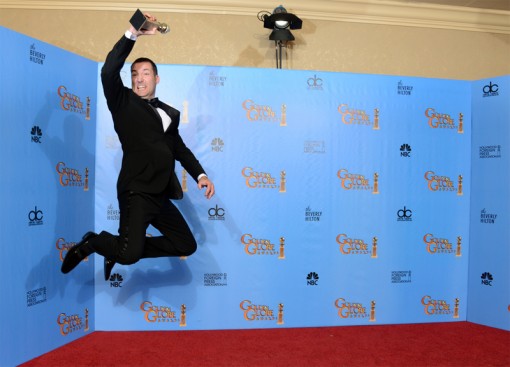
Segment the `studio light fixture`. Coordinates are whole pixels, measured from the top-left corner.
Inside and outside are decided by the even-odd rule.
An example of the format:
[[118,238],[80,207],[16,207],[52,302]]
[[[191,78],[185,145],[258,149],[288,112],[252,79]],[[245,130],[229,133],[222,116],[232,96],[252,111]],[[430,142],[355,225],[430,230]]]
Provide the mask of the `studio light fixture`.
[[287,12],[287,10],[281,5],[274,9],[272,14],[266,11],[260,11],[258,14],[258,19],[264,22],[264,28],[272,29],[269,39],[275,41],[276,64],[276,68],[282,69],[282,51],[283,47],[287,47],[287,42],[295,40],[295,38],[289,29],[302,29],[302,20],[295,15]]

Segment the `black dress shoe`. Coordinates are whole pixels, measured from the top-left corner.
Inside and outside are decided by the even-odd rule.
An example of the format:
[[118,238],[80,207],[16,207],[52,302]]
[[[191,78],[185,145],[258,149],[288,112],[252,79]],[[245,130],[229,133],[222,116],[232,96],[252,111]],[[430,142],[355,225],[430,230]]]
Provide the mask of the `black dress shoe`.
[[72,270],[84,259],[88,256],[95,252],[93,248],[89,245],[88,241],[93,238],[97,236],[97,234],[93,232],[88,232],[83,236],[81,241],[70,249],[68,251],[63,261],[61,269],[62,273],[67,274]]
[[115,264],[115,261],[104,258],[104,277],[105,281],[108,281],[110,277],[111,273],[112,270]]

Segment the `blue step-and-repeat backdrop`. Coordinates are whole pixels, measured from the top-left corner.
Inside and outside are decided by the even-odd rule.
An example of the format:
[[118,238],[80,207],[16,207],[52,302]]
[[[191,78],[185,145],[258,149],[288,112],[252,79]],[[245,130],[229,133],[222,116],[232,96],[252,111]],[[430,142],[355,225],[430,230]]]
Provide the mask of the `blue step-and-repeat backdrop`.
[[[116,265],[108,282],[103,279],[103,257],[92,256],[67,275],[60,274],[61,258],[87,230],[118,232],[119,211],[115,189],[122,153],[99,82],[99,64],[1,27],[0,39],[13,53],[0,55],[0,63],[9,88],[2,88],[1,159],[2,230],[0,291],[10,301],[2,303],[0,341],[5,346],[0,366],[18,364],[96,330],[174,330],[267,328],[470,321],[510,330],[508,207],[508,135],[510,77],[501,77],[475,82],[377,75],[223,67],[160,65],[159,97],[181,111],[180,133],[216,185],[217,195],[207,201],[192,178],[178,165],[176,172],[186,193],[183,200],[175,202],[185,216],[200,246],[191,257],[146,259],[130,266]],[[130,85],[129,64],[121,72],[125,85]],[[159,235],[151,226],[147,235]]]

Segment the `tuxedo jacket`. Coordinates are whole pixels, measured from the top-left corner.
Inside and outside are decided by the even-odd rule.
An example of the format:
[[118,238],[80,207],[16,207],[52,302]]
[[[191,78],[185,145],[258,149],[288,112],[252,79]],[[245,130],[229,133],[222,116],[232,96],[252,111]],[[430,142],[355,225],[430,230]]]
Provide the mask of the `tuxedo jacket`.
[[199,175],[205,172],[193,153],[187,148],[178,131],[180,112],[170,106],[163,103],[161,108],[171,117],[171,124],[165,133],[159,113],[144,100],[134,93],[131,88],[124,87],[121,79],[120,72],[133,47],[135,42],[123,36],[115,45],[108,55],[101,71],[101,79],[108,107],[112,115],[115,130],[122,146],[123,154],[122,164],[117,183],[117,190],[118,196],[126,191],[133,191],[154,194],[168,192],[171,199],[180,199],[183,195],[182,189],[175,173],[175,160],[179,161],[192,178],[196,181]]

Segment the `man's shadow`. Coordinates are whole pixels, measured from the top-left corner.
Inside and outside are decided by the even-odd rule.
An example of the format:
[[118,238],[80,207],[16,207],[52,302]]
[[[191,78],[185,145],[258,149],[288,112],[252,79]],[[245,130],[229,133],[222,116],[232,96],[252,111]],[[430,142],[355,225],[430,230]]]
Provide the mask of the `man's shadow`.
[[[59,294],[62,298],[72,283],[83,284],[83,277],[93,273],[82,265],[70,274],[64,275],[60,270],[62,263],[61,259],[66,253],[65,249],[75,244],[82,223],[87,223],[86,218],[90,217],[90,222],[93,226],[93,202],[90,198],[93,194],[93,189],[89,193],[83,194],[84,186],[74,186],[62,187],[66,182],[64,177],[63,181],[57,171],[57,166],[60,162],[68,168],[77,170],[81,174],[82,184],[85,177],[85,169],[93,170],[95,160],[94,153],[84,146],[84,129],[83,124],[88,123],[75,112],[64,112],[68,115],[62,120],[57,117],[52,117],[55,111],[59,111],[60,100],[56,92],[47,91],[45,102],[35,117],[33,126],[39,126],[41,133],[41,141],[40,148],[47,158],[47,165],[45,169],[52,173],[54,192],[41,192],[40,195],[55,197],[50,208],[44,208],[48,218],[53,217],[55,224],[51,233],[43,235],[44,243],[41,247],[45,247],[49,250],[28,273],[25,284],[28,291],[40,287],[46,287],[46,296],[48,300]],[[85,292],[79,292],[83,297],[77,301],[81,303],[94,297],[93,289],[87,286]],[[47,237],[52,238],[46,242]],[[88,210],[84,209],[89,206]]]

